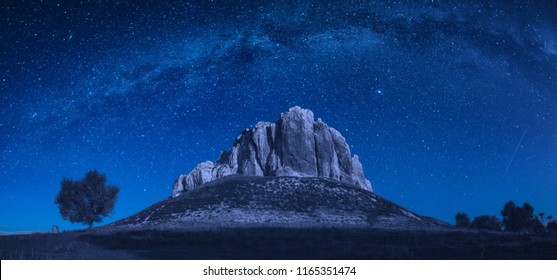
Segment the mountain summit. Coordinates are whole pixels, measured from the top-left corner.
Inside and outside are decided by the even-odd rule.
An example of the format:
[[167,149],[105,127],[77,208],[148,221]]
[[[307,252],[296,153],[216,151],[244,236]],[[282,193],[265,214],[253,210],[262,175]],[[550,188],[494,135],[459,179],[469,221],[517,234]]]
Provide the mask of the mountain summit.
[[312,111],[295,107],[282,114],[276,122],[259,122],[254,127],[244,130],[237,138],[231,150],[223,152],[216,163],[209,161],[200,163],[188,175],[180,175],[174,184],[173,197],[165,199],[133,215],[112,224],[114,228],[199,229],[210,228],[237,227],[346,227],[403,228],[434,228],[445,227],[443,223],[414,213],[387,200],[372,192],[371,185],[364,175],[362,167],[357,156],[352,156],[344,137],[336,130],[328,126],[319,119],[315,121]]
[[204,184],[220,178],[232,175],[278,177],[286,176],[297,177],[322,177],[354,185],[365,190],[372,191],[371,183],[365,178],[362,166],[357,155],[351,156],[349,147],[344,137],[336,130],[319,119],[316,122],[312,111],[296,106],[281,114],[280,119],[275,122],[258,122],[254,127],[244,130],[237,138],[231,150],[222,152],[216,163],[206,161],[199,164],[187,175],[181,175],[175,180],[172,196],[177,197],[185,192],[193,190]]

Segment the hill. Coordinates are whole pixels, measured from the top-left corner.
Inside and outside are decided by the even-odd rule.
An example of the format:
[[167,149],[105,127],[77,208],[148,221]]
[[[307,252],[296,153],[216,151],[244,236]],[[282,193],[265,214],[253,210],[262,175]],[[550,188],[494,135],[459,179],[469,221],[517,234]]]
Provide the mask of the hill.
[[324,178],[308,177],[273,177],[227,176],[205,184],[198,188],[174,198],[168,198],[153,205],[136,214],[107,226],[111,228],[198,229],[228,227],[368,227],[398,229],[435,228],[444,228],[448,225],[430,218],[422,217],[387,200],[374,193],[353,185]]

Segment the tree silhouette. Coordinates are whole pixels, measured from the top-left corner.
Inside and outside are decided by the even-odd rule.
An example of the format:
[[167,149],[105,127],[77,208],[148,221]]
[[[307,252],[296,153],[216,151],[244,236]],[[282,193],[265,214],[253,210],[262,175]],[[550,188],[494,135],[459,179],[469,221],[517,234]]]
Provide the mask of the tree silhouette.
[[111,213],[115,204],[119,190],[117,186],[106,186],[106,176],[95,170],[88,171],[82,180],[76,181],[70,179],[64,178],[61,183],[61,189],[54,202],[59,206],[60,213],[63,219],[68,220],[72,223],[82,223],[88,225],[91,229],[94,222],[99,222]]
[[501,224],[500,220],[496,217],[495,216],[491,216],[483,215],[484,216],[479,216],[474,219],[472,223],[472,227],[478,229],[497,231],[501,231]]
[[467,214],[465,213],[457,213],[455,217],[456,223],[456,227],[459,228],[468,228],[471,226],[471,222]]
[[502,223],[506,231],[516,231],[522,227],[521,223],[520,225],[521,220],[520,220],[518,207],[516,205],[513,201],[508,201],[504,206],[503,210],[501,212],[502,217],[503,215],[503,219]]
[[543,231],[543,225],[539,220],[535,218],[534,213],[534,209],[529,203],[524,203],[522,207],[517,206],[513,201],[510,201],[505,204],[501,214],[503,217],[503,225],[506,231],[511,231],[534,232],[538,232]]

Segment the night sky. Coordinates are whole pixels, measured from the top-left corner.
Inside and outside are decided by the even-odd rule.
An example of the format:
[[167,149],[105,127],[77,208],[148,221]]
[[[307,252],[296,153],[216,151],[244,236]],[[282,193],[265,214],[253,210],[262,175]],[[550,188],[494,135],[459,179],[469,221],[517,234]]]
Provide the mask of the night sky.
[[63,230],[87,227],[63,221],[54,202],[63,177],[79,179],[91,168],[107,174],[109,182],[122,188],[113,215],[104,222],[119,220],[171,195],[172,185],[178,174],[189,172],[198,162],[217,159],[221,150],[229,149],[240,131],[260,121],[273,121],[295,104],[310,110],[344,135],[354,154],[358,154],[376,193],[415,212],[454,223],[455,212],[464,211],[472,217],[482,214],[498,215],[505,201],[530,202],[538,212],[557,216],[557,1],[479,1],[475,4],[465,4],[460,1],[238,1],[75,1],[7,1],[0,5],[0,231],[47,231],[55,224]]

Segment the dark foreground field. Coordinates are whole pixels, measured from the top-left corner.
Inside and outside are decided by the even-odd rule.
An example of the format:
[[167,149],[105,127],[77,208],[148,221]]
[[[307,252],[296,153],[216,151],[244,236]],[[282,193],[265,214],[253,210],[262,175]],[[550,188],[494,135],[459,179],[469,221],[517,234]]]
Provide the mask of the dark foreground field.
[[109,233],[68,232],[57,234],[41,234],[0,236],[0,258],[5,259],[557,259],[557,235],[531,235],[477,232],[463,232],[453,231],[437,232],[415,231],[391,231],[372,229],[313,229],[253,228],[251,229],[225,229],[221,230],[190,232],[149,230],[141,231],[124,231]]

